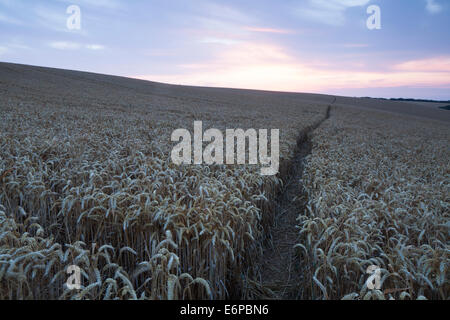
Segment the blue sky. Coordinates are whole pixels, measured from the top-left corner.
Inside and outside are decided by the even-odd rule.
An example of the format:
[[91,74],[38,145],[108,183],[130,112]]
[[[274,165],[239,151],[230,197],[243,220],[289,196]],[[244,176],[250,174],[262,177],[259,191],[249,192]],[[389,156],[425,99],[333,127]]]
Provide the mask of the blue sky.
[[[360,96],[402,97],[450,99],[450,0],[302,0],[192,1],[58,0],[48,1],[0,0],[0,61],[10,62],[112,74],[171,83],[303,92],[312,92]],[[377,5],[381,10],[381,30],[369,30],[365,24],[369,16],[366,11],[370,5]],[[78,5],[81,11],[81,30],[69,30],[65,24],[70,15],[66,11],[70,5]]]

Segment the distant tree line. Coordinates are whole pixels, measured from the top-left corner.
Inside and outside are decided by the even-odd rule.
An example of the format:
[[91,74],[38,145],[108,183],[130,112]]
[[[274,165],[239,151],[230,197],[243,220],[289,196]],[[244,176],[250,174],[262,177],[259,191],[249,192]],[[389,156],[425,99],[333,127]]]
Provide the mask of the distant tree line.
[[425,102],[442,103],[450,103],[450,100],[433,100],[421,99],[403,98],[391,98],[388,100],[395,101],[408,101],[421,102]]

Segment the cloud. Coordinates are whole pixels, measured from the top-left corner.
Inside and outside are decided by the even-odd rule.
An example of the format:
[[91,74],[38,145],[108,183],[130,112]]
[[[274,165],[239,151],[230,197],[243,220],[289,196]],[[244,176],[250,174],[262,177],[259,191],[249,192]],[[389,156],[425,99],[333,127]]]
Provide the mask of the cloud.
[[60,50],[77,50],[85,48],[85,49],[92,50],[102,50],[106,48],[102,45],[98,44],[86,44],[86,45],[75,42],[61,41],[50,42],[49,46],[52,48]]
[[36,16],[38,22],[42,25],[55,30],[66,30],[66,22],[67,16],[65,12],[61,10],[59,11],[55,11],[52,9],[45,7],[40,6],[35,8],[34,12]]
[[60,42],[53,42],[49,44],[51,48],[52,48],[60,50],[75,50],[81,48],[81,46],[79,43],[63,41],[58,41]]
[[245,27],[244,29],[248,31],[255,32],[266,33],[285,34],[290,34],[295,33],[291,30],[274,28],[255,27]]
[[[421,62],[405,62],[389,68],[384,72],[365,70],[361,68],[328,68],[318,67],[309,63],[309,59],[299,59],[286,52],[282,47],[265,43],[239,43],[225,48],[209,61],[205,61],[199,64],[181,65],[175,73],[166,74],[131,75],[131,77],[147,80],[178,84],[270,90],[301,92],[326,92],[333,88],[384,88],[406,86],[450,88],[450,70],[446,65],[450,61],[450,57],[446,60],[436,60],[436,65],[428,68],[423,67],[431,60],[426,58]],[[443,65],[445,71],[439,71]]]
[[209,2],[203,4],[202,9],[208,17],[214,20],[226,21],[231,22],[246,22],[252,20],[252,17],[246,14],[239,10],[227,5],[218,4]]
[[[54,8],[50,7],[44,6],[39,5],[33,9],[33,15],[36,22],[40,25],[48,29],[59,32],[63,32],[74,33],[85,36],[88,35],[86,28],[81,27],[80,31],[76,29],[71,30],[67,28],[67,20],[69,16],[65,10],[58,10]],[[83,18],[81,26],[83,26],[83,22],[85,18]]]
[[221,5],[209,2],[208,3],[204,3],[198,8],[199,12],[193,15],[192,23],[196,27],[187,29],[190,33],[199,34],[204,38],[205,36],[215,38],[221,38],[232,39],[244,36],[248,30],[244,30],[243,26],[256,24],[258,23],[255,18],[244,13],[239,10],[227,5]]
[[211,37],[209,38],[204,38],[199,41],[200,43],[209,44],[214,44],[227,45],[231,45],[239,43],[239,41],[231,39],[221,38],[217,38]]
[[425,72],[435,72],[439,73],[446,72],[450,72],[450,56],[443,56],[439,57],[435,57],[426,59],[415,60],[404,62],[393,67],[396,70],[404,71]]
[[87,45],[84,47],[90,50],[102,50],[106,48],[102,45],[96,44],[91,44]]
[[434,0],[426,0],[426,9],[430,14],[434,14],[439,13],[442,11],[442,6]]
[[348,8],[364,6],[368,4],[371,0],[308,0],[307,4],[300,7],[294,9],[295,14],[296,14],[302,18],[321,23],[333,26],[340,26],[345,24],[345,12]]

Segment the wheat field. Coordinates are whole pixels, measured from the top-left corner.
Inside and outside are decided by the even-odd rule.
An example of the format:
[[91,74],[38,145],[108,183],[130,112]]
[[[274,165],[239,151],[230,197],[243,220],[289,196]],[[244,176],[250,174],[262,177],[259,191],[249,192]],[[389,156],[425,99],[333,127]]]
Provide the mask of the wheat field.
[[[332,97],[243,90],[184,87],[72,71],[0,64],[0,299],[245,299],[255,297],[256,285],[249,285],[260,273],[258,262],[263,257],[264,243],[277,216],[276,200],[289,177],[300,132],[311,132],[312,150],[306,161],[297,200],[302,204],[297,212],[298,243],[294,244],[304,277],[298,287],[303,299],[380,298],[449,299],[449,151],[450,132],[448,123],[419,119],[338,105],[332,107],[330,118],[326,119]],[[260,176],[258,165],[175,165],[170,160],[170,134],[177,128],[192,129],[194,120],[202,120],[205,128],[253,128],[280,129],[280,173],[275,176]],[[364,285],[367,264],[379,264],[383,271],[383,287],[395,289],[393,293],[369,292]],[[69,265],[76,265],[82,269],[82,290],[69,290],[65,285]]]
[[[448,275],[450,247],[449,239],[450,225],[450,131],[447,123],[430,122],[398,116],[349,108],[337,108],[332,115],[313,135],[313,151],[308,157],[303,177],[306,205],[306,210],[298,215],[298,227],[301,241],[296,245],[299,257],[307,267],[303,285],[305,297],[319,299],[450,299],[450,287]],[[365,282],[367,278],[366,270],[371,264],[381,267],[381,290],[368,290]]]
[[[83,86],[83,81],[71,78],[63,79],[69,85],[65,93],[54,74],[44,74],[48,79],[38,92],[18,90],[21,96],[13,96],[16,87],[7,90],[1,105],[2,120],[0,132],[1,150],[1,203],[0,261],[1,299],[56,299],[60,298],[113,299],[219,299],[238,295],[242,272],[251,272],[253,256],[258,254],[263,228],[271,221],[270,199],[275,196],[281,182],[280,177],[260,176],[258,166],[177,166],[170,162],[170,134],[176,128],[192,128],[194,119],[202,119],[205,125],[221,129],[232,123],[238,128],[281,128],[281,161],[288,159],[295,143],[299,124],[303,127],[322,118],[326,107],[319,104],[299,105],[288,99],[274,111],[271,95],[265,100],[250,96],[245,107],[236,108],[233,102],[243,98],[231,96],[231,101],[211,101],[207,98],[161,97],[160,93],[140,94],[122,87],[111,85],[116,91],[112,95],[107,89],[102,96],[103,83],[87,89],[81,97],[72,95],[71,87]],[[84,289],[80,292],[64,290],[67,265],[78,265],[83,271]],[[61,95],[52,94],[53,90],[63,91]]]

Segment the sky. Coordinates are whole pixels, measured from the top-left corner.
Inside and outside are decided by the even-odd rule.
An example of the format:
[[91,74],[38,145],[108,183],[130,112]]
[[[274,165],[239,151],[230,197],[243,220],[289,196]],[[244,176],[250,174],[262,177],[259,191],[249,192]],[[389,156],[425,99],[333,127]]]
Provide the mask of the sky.
[[[450,0],[285,0],[281,1],[251,0],[206,1],[200,0],[0,0],[0,61],[94,72],[176,84],[335,94],[339,95],[450,100]],[[368,11],[372,5],[379,7],[379,20],[372,20],[373,11]],[[367,28],[367,20],[380,22],[380,29]],[[80,15],[69,8],[74,5],[79,8]]]

